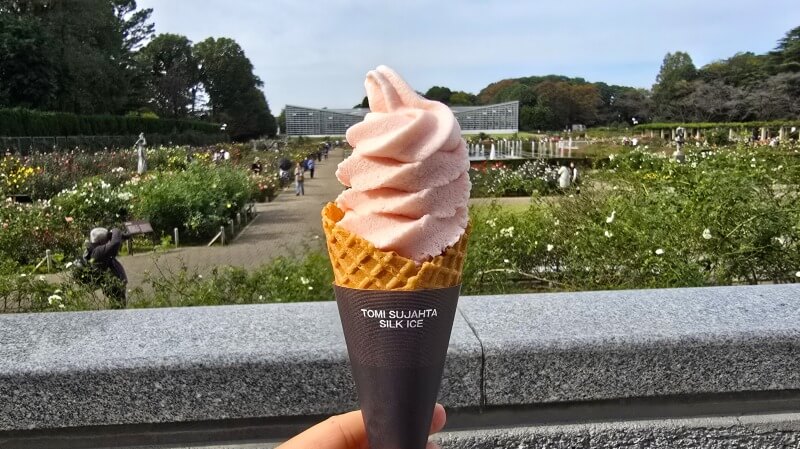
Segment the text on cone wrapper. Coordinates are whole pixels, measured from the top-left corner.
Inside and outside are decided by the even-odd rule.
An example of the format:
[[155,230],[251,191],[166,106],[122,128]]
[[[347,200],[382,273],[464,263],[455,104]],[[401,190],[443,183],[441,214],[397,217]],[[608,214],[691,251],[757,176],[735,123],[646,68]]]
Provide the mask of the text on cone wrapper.
[[425,319],[438,317],[437,309],[431,308],[432,309],[408,310],[387,310],[365,309],[360,309],[364,317],[377,320],[377,323],[380,328],[394,329],[417,328],[423,328]]

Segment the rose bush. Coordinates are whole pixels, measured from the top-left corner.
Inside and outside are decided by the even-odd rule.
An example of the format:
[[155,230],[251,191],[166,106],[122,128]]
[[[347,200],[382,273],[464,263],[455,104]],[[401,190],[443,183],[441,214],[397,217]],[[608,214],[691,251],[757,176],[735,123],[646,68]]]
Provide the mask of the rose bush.
[[800,160],[795,154],[764,149],[735,148],[724,150],[689,154],[685,164],[679,164],[665,155],[645,153],[637,150],[614,157],[595,176],[600,181],[586,187],[581,195],[560,197],[557,201],[535,201],[527,211],[519,213],[496,206],[473,210],[473,232],[464,279],[466,292],[479,293],[534,289],[578,290],[722,285],[765,282],[797,282],[800,269]]
[[472,188],[471,196],[476,198],[487,197],[530,196],[535,193],[542,195],[550,194],[556,191],[557,168],[542,160],[530,160],[516,168],[509,167],[501,163],[486,163],[476,164],[469,171]]
[[80,252],[80,247],[84,237],[82,231],[64,211],[46,202],[40,202],[32,204],[18,204],[4,201],[0,203],[0,264],[4,261],[13,261],[19,264],[35,264],[45,256],[46,250],[50,250],[54,254],[62,254],[68,256],[75,255]]
[[199,239],[212,236],[249,202],[254,189],[254,182],[247,172],[228,165],[208,166],[192,162],[185,171],[154,173],[146,177],[133,188],[133,201],[131,205],[131,215],[137,218],[149,220],[156,231],[169,236],[175,227],[189,238]]
[[85,178],[77,185],[70,189],[66,189],[53,198],[51,203],[59,208],[66,216],[73,217],[75,224],[84,229],[90,229],[97,226],[110,227],[120,226],[128,217],[128,210],[133,196],[128,185],[113,186],[100,177]]

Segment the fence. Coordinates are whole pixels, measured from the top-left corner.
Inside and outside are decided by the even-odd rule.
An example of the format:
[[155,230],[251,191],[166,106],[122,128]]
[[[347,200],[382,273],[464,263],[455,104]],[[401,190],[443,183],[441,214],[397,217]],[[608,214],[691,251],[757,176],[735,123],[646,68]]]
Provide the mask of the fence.
[[[22,155],[38,152],[56,152],[71,149],[78,147],[84,150],[97,151],[115,148],[132,148],[137,140],[136,136],[42,136],[38,137],[0,137],[0,150]],[[186,132],[178,134],[150,134],[145,136],[149,145],[181,145],[198,146],[209,145],[229,141],[228,137],[225,133],[211,134],[205,134],[197,132]]]

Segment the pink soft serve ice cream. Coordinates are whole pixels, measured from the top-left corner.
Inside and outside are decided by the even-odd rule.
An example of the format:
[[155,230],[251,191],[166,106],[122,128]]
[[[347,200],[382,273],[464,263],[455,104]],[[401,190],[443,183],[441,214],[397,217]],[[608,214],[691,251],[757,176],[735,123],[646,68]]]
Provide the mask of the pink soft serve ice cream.
[[455,244],[464,233],[468,222],[468,202],[471,185],[468,177],[469,162],[467,150],[459,125],[450,109],[442,103],[425,99],[416,93],[396,72],[384,65],[368,73],[365,83],[371,111],[362,122],[349,128],[345,137],[354,149],[353,154],[339,165],[335,176],[348,188],[337,198],[336,204],[346,215],[337,225],[369,241],[378,249],[395,252],[418,263],[442,253],[447,247]]

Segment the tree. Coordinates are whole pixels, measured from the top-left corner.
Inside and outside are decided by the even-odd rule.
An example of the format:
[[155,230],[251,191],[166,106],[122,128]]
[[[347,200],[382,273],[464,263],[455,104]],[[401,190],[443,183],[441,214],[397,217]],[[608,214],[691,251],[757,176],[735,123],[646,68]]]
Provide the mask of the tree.
[[147,74],[148,99],[154,110],[160,116],[175,118],[184,118],[194,106],[199,80],[199,70],[197,62],[192,53],[192,43],[184,36],[172,34],[161,34],[152,40],[139,54],[139,59]]
[[697,71],[690,56],[684,52],[667,53],[664,59],[653,89],[653,98],[657,114],[660,119],[671,120],[687,120],[685,112],[681,106],[681,100],[692,91],[690,83],[697,77]]
[[748,92],[745,101],[746,106],[754,115],[749,119],[768,120],[800,118],[800,73],[790,73],[786,72],[770,77]]
[[263,85],[260,79],[253,74],[253,66],[240,47],[234,40],[227,38],[209,38],[195,45],[194,53],[199,63],[201,80],[208,95],[213,120],[228,124],[227,129],[232,138],[238,140],[266,135],[275,136],[276,124],[263,94],[260,89]]
[[285,135],[286,131],[286,110],[284,107],[281,111],[281,112],[277,118],[277,127],[278,125],[280,131],[282,131]]
[[55,89],[55,73],[53,63],[45,50],[47,43],[45,34],[36,19],[32,17],[15,15],[7,11],[0,13],[0,106],[7,107],[44,108],[51,102]]
[[741,88],[726,84],[718,80],[708,82],[701,80],[694,80],[692,84],[692,90],[682,101],[682,105],[688,112],[690,120],[701,122],[712,122],[735,121],[740,119],[742,112],[739,107],[744,98],[744,93]]
[[144,109],[148,102],[150,95],[149,77],[147,68],[142,65],[137,57],[142,47],[154,34],[154,25],[151,21],[152,9],[148,8],[139,10],[135,0],[111,0],[116,18],[116,32],[122,37],[122,43],[120,63],[125,69],[129,91],[128,102],[124,108],[128,111]]
[[453,106],[467,106],[474,105],[476,100],[475,95],[470,94],[466,92],[461,91],[457,91],[452,93],[449,99],[449,104]]
[[656,82],[660,87],[668,87],[680,81],[690,81],[696,78],[697,71],[691,58],[688,53],[678,51],[674,53],[667,53],[662,63]]
[[114,14],[117,20],[118,31],[122,36],[123,46],[123,50],[129,54],[133,54],[149,39],[154,35],[154,24],[150,21],[153,10],[150,8],[137,10],[137,5],[135,0],[111,0],[114,10]]
[[715,61],[701,68],[698,73],[699,78],[707,82],[722,81],[720,82],[737,87],[749,87],[765,79],[768,75],[767,58],[762,55],[756,55],[750,51],[745,53],[738,53],[732,57],[724,60]]
[[800,25],[788,32],[779,42],[775,50],[769,53],[770,63],[773,73],[788,72],[800,72]]
[[537,85],[535,92],[538,97],[537,109],[535,116],[537,120],[546,116],[548,121],[538,126],[547,129],[562,129],[572,124],[580,124],[591,125],[596,123],[598,107],[600,103],[600,97],[597,87],[591,84],[573,85],[563,81],[546,81]]
[[520,129],[528,131],[547,129],[558,129],[561,127],[555,121],[551,110],[546,106],[542,104],[538,104],[535,106],[525,106],[520,109]]
[[448,105],[452,92],[449,88],[445,87],[437,86],[432,86],[424,95],[424,97],[430,100],[437,101],[441,102]]
[[614,98],[612,107],[616,114],[615,121],[631,124],[634,117],[638,123],[645,123],[651,120],[652,114],[652,103],[649,90],[643,89],[635,89],[631,88],[621,92]]

